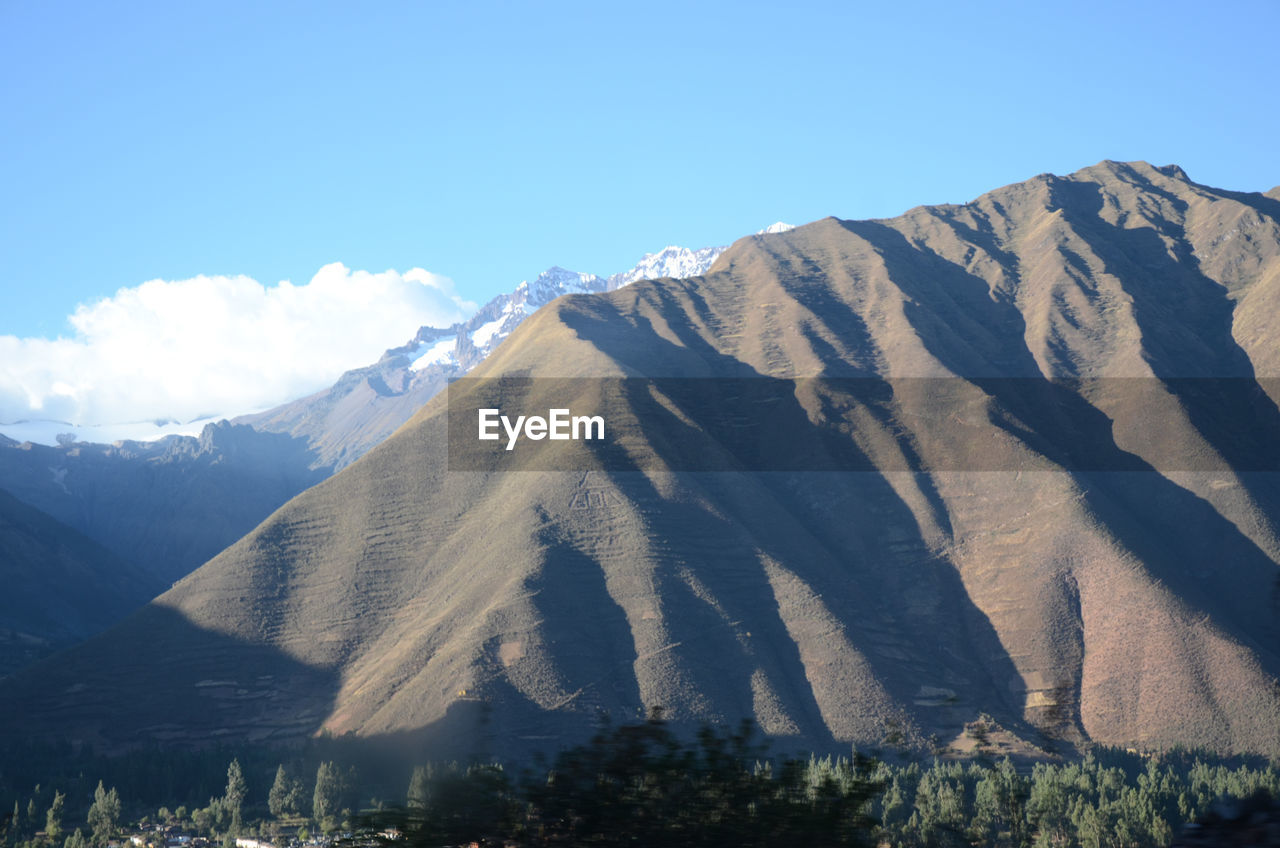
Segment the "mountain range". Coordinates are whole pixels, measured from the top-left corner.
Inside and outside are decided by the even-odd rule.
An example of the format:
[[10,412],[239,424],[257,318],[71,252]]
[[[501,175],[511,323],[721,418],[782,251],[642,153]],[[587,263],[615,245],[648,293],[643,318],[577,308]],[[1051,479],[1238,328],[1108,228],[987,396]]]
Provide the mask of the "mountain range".
[[[799,469],[691,471],[674,462],[673,431],[696,436],[714,450],[728,442],[702,408],[670,395],[624,395],[617,413],[634,421],[623,467],[465,471],[450,468],[449,397],[440,393],[362,458],[285,504],[263,523],[115,628],[0,682],[0,709],[22,733],[85,741],[106,748],[244,740],[284,743],[321,732],[495,756],[577,740],[605,716],[631,719],[658,707],[678,726],[752,718],[775,741],[815,749],[896,744],[923,750],[959,743],[973,721],[990,718],[1025,752],[1068,751],[1099,743],[1150,750],[1179,746],[1280,757],[1280,489],[1272,466],[1239,450],[1280,433],[1280,191],[1240,193],[1197,184],[1177,167],[1107,161],[1064,177],[1044,174],[959,205],[919,207],[891,220],[830,219],[734,242],[703,275],[558,297],[523,321],[469,374],[482,388],[532,378],[528,409],[588,402],[593,380],[681,378],[714,394],[745,379],[794,386],[758,414],[807,457]],[[446,336],[427,336],[401,359],[431,357]],[[854,396],[840,380],[879,380],[888,390]],[[1028,403],[1018,381],[1042,383],[1050,404]],[[560,381],[574,377],[580,396],[556,395]],[[849,453],[879,470],[850,470]],[[505,320],[498,309],[476,331]]]
[[[71,605],[66,628],[49,620],[0,610],[0,631],[14,634],[11,661],[0,662],[0,675],[114,622],[242,537],[287,500],[352,461],[394,431],[445,384],[476,365],[529,314],[563,293],[611,291],[645,276],[685,276],[705,270],[723,248],[692,249],[669,247],[644,257],[633,269],[605,278],[553,268],[491,301],[469,320],[444,329],[423,327],[412,341],[389,349],[379,362],[344,374],[333,387],[261,414],[206,424],[198,437],[169,436],[156,440],[96,444],[60,436],[57,446],[20,442],[0,435],[0,480],[13,496],[44,513],[47,521],[27,524],[50,531],[41,544],[60,551],[69,534],[82,534],[111,552],[86,558],[80,569],[109,584],[128,580],[132,569],[150,575],[147,592],[105,593],[67,589],[59,567],[39,568],[31,557],[5,547],[4,578],[30,586],[32,596],[61,597]],[[449,339],[447,355],[427,355],[428,350],[444,351],[439,339]]]
[[185,575],[251,530],[264,518],[294,495],[328,476],[329,469],[315,467],[314,458],[304,444],[284,436],[224,422],[206,425],[200,437],[171,436],[152,442],[122,441],[112,445],[69,442],[54,447],[0,438],[0,482],[14,496],[87,537],[167,584]]
[[424,327],[408,342],[388,350],[377,363],[347,372],[333,387],[266,412],[233,419],[262,431],[284,433],[302,439],[315,454],[317,465],[341,469],[391,434],[453,379],[467,373],[484,359],[530,314],[564,294],[610,292],[640,279],[695,276],[705,271],[725,248],[715,247],[696,250],[670,246],[655,254],[646,254],[634,268],[606,278],[553,266],[530,282],[524,280],[516,289],[493,298],[469,319],[446,328]]

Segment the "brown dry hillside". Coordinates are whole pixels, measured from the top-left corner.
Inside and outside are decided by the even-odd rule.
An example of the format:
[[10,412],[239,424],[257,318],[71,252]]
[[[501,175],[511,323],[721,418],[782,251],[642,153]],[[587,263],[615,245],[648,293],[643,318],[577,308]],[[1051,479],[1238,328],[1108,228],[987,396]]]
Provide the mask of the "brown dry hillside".
[[[444,397],[437,397],[394,436],[340,474],[305,493],[123,625],[0,686],[0,710],[21,730],[126,745],[152,739],[191,743],[223,738],[283,740],[323,730],[372,736],[443,738],[498,753],[584,734],[602,711],[627,719],[659,705],[676,721],[754,719],[772,736],[806,746],[956,739],[983,712],[1037,747],[1097,742],[1152,748],[1177,744],[1280,754],[1280,494],[1274,472],[1236,471],[1277,443],[1274,377],[1280,377],[1280,200],[1198,186],[1178,168],[1106,162],[1065,177],[1042,175],[957,206],[920,207],[888,221],[821,220],[790,232],[741,239],[702,278],[643,282],[606,295],[564,297],[530,317],[474,375],[965,378],[963,402],[928,394],[900,418],[909,398],[873,406],[841,405],[821,381],[803,384],[775,414],[811,452],[854,450],[878,468],[941,468],[931,473],[818,471],[700,473],[661,469],[671,445],[650,432],[629,448],[647,471],[449,472]],[[1010,393],[1008,378],[1103,378],[1046,413]],[[1234,425],[1239,397],[1207,377],[1272,391],[1253,406],[1259,425],[1243,434]],[[972,470],[946,462],[956,449],[972,449],[1000,470]],[[1195,457],[1205,471],[1170,464],[1170,453]],[[1080,451],[1128,471],[1088,468]],[[715,440],[694,418],[688,431]]]

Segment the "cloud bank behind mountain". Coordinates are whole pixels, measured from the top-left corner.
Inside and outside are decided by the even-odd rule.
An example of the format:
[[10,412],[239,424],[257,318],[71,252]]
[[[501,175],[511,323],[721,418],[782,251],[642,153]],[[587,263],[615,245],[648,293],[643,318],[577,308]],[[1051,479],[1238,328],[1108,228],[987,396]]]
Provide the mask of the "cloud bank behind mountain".
[[[371,273],[332,263],[321,268],[308,283],[267,286],[247,276],[203,276],[177,281],[155,280],[117,291],[113,296],[78,306],[68,320],[75,334],[54,339],[0,336],[0,434],[47,442],[54,432],[82,429],[81,438],[109,436],[114,426],[139,421],[156,422],[154,434],[199,431],[199,420],[251,412],[312,392],[332,382],[348,367],[380,356],[389,339],[408,338],[422,325],[446,326],[471,314],[477,306],[457,296],[452,280],[418,268]],[[137,438],[137,426],[124,428]]]

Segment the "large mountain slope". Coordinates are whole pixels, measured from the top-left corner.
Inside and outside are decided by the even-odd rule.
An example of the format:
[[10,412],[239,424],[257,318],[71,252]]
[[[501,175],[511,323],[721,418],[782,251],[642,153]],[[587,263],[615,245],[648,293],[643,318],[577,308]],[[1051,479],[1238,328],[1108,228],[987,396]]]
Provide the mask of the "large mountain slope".
[[150,600],[163,587],[159,580],[124,562],[81,534],[0,490],[0,585],[0,603],[0,678],[40,657],[99,632]]
[[[1177,168],[1106,162],[1065,177],[1043,175],[958,206],[920,207],[888,221],[823,220],[786,233],[751,236],[732,245],[703,278],[643,282],[608,294],[562,297],[526,320],[472,376],[807,378],[768,415],[834,470],[700,473],[660,469],[672,450],[655,417],[626,448],[643,471],[449,472],[443,396],[358,462],[289,503],[250,534],[114,630],[0,685],[0,709],[24,730],[127,746],[155,738],[191,744],[225,737],[283,740],[318,731],[465,741],[496,753],[581,735],[602,710],[626,718],[658,705],[679,722],[754,717],[770,735],[803,744],[952,741],[983,712],[1038,747],[1100,742],[1151,748],[1179,744],[1280,755],[1280,494],[1274,472],[1242,471],[1233,420],[1241,384],[1273,392],[1248,394],[1265,434],[1279,432],[1273,379],[1280,370],[1280,201],[1197,185]],[[926,396],[860,401],[839,394],[838,377],[921,378]],[[1011,390],[1012,379],[1068,378],[1051,415]],[[840,470],[847,450],[882,468],[936,469],[863,473]],[[697,437],[716,442],[705,421],[666,402]],[[987,471],[954,464],[956,448],[977,451]],[[1082,453],[1128,471],[1101,470],[1073,460]],[[532,405],[580,400],[535,393]],[[928,387],[963,385],[957,396]]]

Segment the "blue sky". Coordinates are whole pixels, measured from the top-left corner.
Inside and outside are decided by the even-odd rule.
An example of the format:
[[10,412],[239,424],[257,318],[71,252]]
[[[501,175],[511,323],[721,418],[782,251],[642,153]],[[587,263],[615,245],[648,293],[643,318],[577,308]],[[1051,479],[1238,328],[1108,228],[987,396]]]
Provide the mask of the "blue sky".
[[607,275],[670,243],[694,247],[725,243],[779,219],[798,224],[827,215],[855,218],[893,215],[920,203],[964,202],[989,189],[1048,171],[1064,174],[1106,158],[1180,163],[1197,181],[1239,190],[1265,190],[1280,182],[1280,112],[1274,54],[1280,3],[1071,3],[1071,10],[1034,3],[642,3],[91,3],[0,0],[0,291],[0,335],[48,339],[80,333],[66,319],[77,307],[147,281],[246,275],[269,288],[284,278],[303,285],[330,262],[371,272],[418,267],[453,280],[455,301],[482,301],[553,264]]

